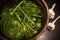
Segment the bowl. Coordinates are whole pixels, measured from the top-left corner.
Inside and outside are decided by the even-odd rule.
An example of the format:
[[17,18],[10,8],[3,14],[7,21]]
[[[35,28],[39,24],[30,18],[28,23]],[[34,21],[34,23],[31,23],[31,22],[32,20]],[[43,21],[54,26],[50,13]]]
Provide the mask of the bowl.
[[[42,23],[41,29],[34,35],[28,40],[34,40],[41,36],[43,32],[47,29],[48,21],[49,23],[49,16],[48,7],[45,1],[43,0],[25,0],[27,1],[31,1],[39,5],[41,5],[42,8],[44,12],[43,14]],[[5,0],[1,2],[0,5],[0,13],[1,11],[4,7],[7,7],[11,5],[9,4],[16,2],[16,0]],[[0,30],[0,38],[4,40],[4,39],[8,39],[6,40],[10,39],[6,37],[2,32],[2,30]],[[1,20],[1,16],[0,18]]]

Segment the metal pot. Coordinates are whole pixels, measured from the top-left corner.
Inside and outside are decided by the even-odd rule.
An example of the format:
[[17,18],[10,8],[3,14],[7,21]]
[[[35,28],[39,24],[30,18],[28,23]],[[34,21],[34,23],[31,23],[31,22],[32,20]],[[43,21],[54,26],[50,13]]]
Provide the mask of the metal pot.
[[[38,37],[42,35],[42,34],[47,28],[47,27],[49,20],[49,14],[48,7],[45,1],[43,0],[32,0],[34,2],[37,4],[41,5],[43,9],[44,13],[43,15],[42,26],[40,30],[39,29],[38,33],[33,36],[30,40],[34,40],[38,38]],[[1,2],[0,3],[0,9],[1,11],[4,7],[8,7],[12,2],[15,2],[15,0],[5,0]],[[7,38],[4,36],[5,35],[0,32],[0,38],[4,40]],[[31,0],[29,0],[30,2]],[[28,0],[27,0],[27,1],[28,1]]]

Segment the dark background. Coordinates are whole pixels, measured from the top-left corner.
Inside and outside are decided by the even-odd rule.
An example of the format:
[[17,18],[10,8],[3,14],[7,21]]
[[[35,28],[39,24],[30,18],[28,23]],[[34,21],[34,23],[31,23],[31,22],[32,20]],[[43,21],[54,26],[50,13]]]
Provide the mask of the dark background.
[[[55,23],[56,27],[54,31],[52,31],[47,30],[36,40],[60,40],[60,19]],[[56,3],[56,6],[54,10],[56,14],[54,19],[52,21],[58,16],[60,15],[60,1],[58,0],[45,0],[49,8],[50,9],[53,4]]]

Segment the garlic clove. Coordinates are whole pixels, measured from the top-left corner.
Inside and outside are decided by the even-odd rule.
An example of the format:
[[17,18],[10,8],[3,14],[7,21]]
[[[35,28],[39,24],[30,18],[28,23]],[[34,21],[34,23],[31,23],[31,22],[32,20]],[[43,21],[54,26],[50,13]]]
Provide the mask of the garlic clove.
[[49,24],[48,22],[48,29],[52,31],[55,29],[55,24],[50,22]]
[[54,18],[55,14],[55,12],[51,9],[49,9],[49,18],[52,19]]

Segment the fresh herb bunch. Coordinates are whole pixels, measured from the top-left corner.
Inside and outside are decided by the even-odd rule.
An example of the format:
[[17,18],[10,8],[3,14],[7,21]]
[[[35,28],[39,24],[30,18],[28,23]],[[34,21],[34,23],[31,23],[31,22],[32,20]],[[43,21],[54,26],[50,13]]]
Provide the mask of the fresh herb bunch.
[[12,39],[10,40],[26,40],[33,36],[33,35],[37,33],[41,26],[41,22],[43,15],[43,11],[41,6],[38,6],[32,2],[21,1],[18,5],[15,4],[9,7],[3,9],[1,16],[2,18],[0,21],[0,31],[1,29],[4,34],[5,35],[10,38]]

